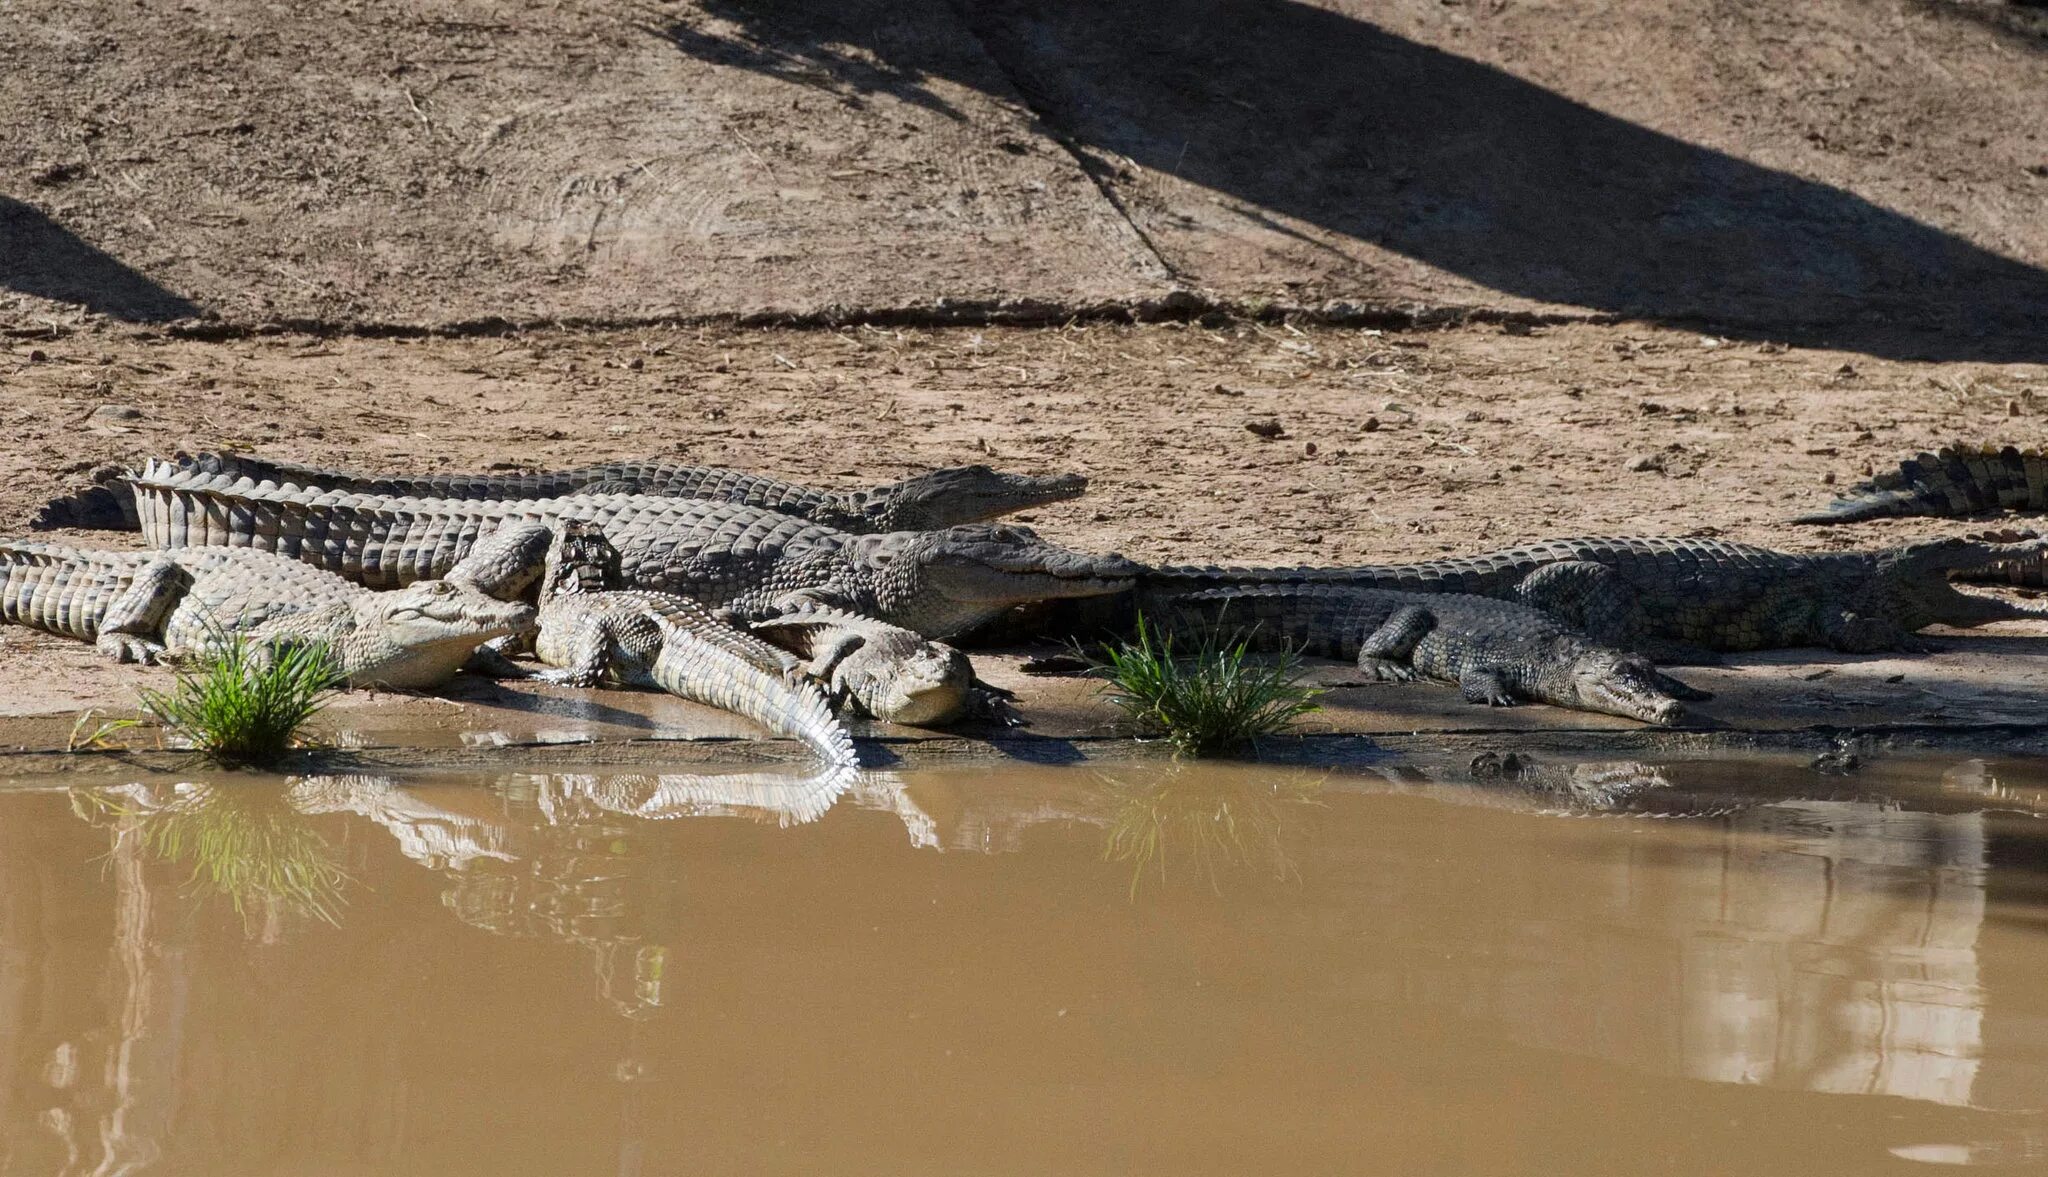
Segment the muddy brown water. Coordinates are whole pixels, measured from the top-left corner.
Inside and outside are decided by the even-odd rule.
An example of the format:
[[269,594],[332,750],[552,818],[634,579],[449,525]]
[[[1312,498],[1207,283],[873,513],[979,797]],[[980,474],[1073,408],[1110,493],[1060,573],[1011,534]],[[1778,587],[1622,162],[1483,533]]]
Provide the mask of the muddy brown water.
[[1886,761],[1841,778],[1770,761],[1542,766],[1483,780],[1462,768],[951,768],[818,781],[785,775],[584,774],[275,778],[212,775],[11,781],[0,794],[0,1174],[300,1174],[1039,1173],[1872,1174],[1953,1165],[2048,1169],[2048,770],[2026,763]]

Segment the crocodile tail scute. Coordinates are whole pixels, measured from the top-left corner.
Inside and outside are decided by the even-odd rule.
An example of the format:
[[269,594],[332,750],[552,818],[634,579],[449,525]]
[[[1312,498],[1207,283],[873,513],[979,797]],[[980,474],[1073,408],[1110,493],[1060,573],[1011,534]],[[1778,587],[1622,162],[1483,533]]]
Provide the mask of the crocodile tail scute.
[[782,736],[802,741],[830,765],[851,767],[858,762],[852,740],[817,684],[770,672],[722,646],[672,629],[651,671],[657,684],[670,694],[741,715]]
[[1825,525],[1901,516],[1956,517],[2003,511],[2048,511],[2048,453],[2021,450],[2014,446],[1995,447],[1959,444],[1904,459],[1896,470],[1880,473],[1821,510],[1793,518],[1792,523]]

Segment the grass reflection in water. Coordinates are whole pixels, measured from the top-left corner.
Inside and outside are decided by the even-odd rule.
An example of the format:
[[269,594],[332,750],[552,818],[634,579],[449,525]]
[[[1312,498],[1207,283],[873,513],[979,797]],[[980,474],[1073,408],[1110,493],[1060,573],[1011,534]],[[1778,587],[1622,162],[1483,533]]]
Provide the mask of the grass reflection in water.
[[135,785],[74,793],[74,807],[83,817],[117,822],[117,838],[136,837],[147,855],[169,864],[191,866],[187,887],[199,895],[224,897],[247,923],[281,914],[310,918],[338,926],[350,876],[339,863],[334,849],[280,790],[270,786],[183,782],[170,786]]
[[1324,781],[1291,776],[1208,773],[1176,764],[1139,776],[1098,774],[1111,803],[1104,850],[1105,860],[1131,864],[1130,896],[1135,899],[1149,874],[1162,886],[1182,875],[1205,881],[1212,893],[1221,895],[1225,875],[1239,874],[1282,882],[1298,880],[1299,874],[1288,846],[1301,812],[1316,802]]

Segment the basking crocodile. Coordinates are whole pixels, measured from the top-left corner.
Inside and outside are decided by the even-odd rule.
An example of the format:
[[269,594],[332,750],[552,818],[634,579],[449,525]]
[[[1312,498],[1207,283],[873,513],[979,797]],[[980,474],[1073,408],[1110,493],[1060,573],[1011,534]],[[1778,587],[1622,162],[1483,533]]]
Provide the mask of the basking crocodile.
[[1415,593],[1332,585],[1275,585],[1146,595],[1141,608],[1170,634],[1236,634],[1259,650],[1289,649],[1312,655],[1355,661],[1362,673],[1385,682],[1425,677],[1455,684],[1468,702],[1505,706],[1527,699],[1670,726],[1684,717],[1683,701],[1710,697],[1662,674],[1642,656],[1594,644],[1548,612],[1511,602],[1456,593]]
[[936,530],[859,536],[750,506],[654,496],[597,494],[528,501],[419,499],[255,486],[154,465],[134,479],[146,539],[153,547],[234,546],[278,552],[380,588],[446,575],[483,536],[575,520],[598,523],[622,554],[624,582],[634,588],[677,593],[749,621],[786,612],[798,603],[844,608],[939,639],[967,631],[1017,603],[1109,593],[1128,587],[1140,566],[1119,556],[1093,556],[1054,545],[1019,525],[971,524]]
[[[841,491],[820,490],[738,470],[649,459],[606,463],[553,472],[492,474],[363,474],[233,454],[180,454],[168,462],[150,462],[150,466],[228,479],[337,492],[476,501],[506,501],[557,498],[572,494],[627,493],[736,503],[769,510],[854,533],[918,530],[982,521],[1083,494],[1089,481],[1082,475],[1032,476],[1002,473],[983,465],[943,468],[873,488]],[[142,529],[134,496],[117,469],[108,468],[91,487],[50,501],[31,523],[36,530],[69,527],[135,531]]]
[[254,642],[326,643],[337,657],[340,671],[351,684],[422,689],[448,680],[482,642],[524,629],[534,621],[531,607],[495,599],[461,578],[421,582],[399,592],[377,593],[299,562],[256,550],[217,548],[167,552],[92,551],[39,543],[0,541],[0,620],[94,643],[117,661],[149,662],[214,646],[225,635],[244,635]]
[[751,624],[751,632],[800,657],[809,673],[825,685],[834,700],[850,700],[863,715],[890,722],[916,726],[937,726],[960,718],[971,705],[976,676],[967,655],[947,644],[927,639],[914,631],[835,608],[804,604],[790,611]]
[[536,675],[544,681],[589,687],[608,679],[656,689],[748,717],[774,733],[805,742],[829,765],[856,764],[852,741],[818,688],[806,679],[794,657],[717,618],[699,602],[673,594],[608,588],[620,557],[596,525],[568,520],[558,526],[541,585],[535,655],[557,669]]
[[1827,525],[1898,516],[1958,517],[2008,511],[2048,511],[2048,451],[1960,444],[1904,459],[1895,471],[1885,471],[1858,485],[1824,509],[1791,519],[1791,523]]
[[[2048,452],[2038,449],[2024,451],[2012,446],[1996,447],[1959,444],[1903,460],[1895,471],[1884,472],[1858,485],[1824,509],[1791,519],[1790,523],[1828,525],[1899,516],[1961,517],[2009,512],[2048,513]],[[2036,558],[1962,571],[1958,579],[2048,588],[2048,563]]]
[[1334,585],[1433,593],[1463,593],[1519,601],[1553,612],[1598,642],[1675,661],[1701,651],[1740,651],[1814,645],[1855,653],[1929,648],[1913,634],[1928,625],[1970,627],[2010,619],[2048,618],[2048,609],[1957,591],[1948,576],[2009,561],[2040,558],[2048,542],[2037,538],[2011,543],[1939,538],[1876,551],[1796,555],[1715,539],[1660,537],[1593,537],[1548,541],[1485,554],[1404,564],[1325,568],[1161,568],[1143,575],[1145,593],[1276,583]]

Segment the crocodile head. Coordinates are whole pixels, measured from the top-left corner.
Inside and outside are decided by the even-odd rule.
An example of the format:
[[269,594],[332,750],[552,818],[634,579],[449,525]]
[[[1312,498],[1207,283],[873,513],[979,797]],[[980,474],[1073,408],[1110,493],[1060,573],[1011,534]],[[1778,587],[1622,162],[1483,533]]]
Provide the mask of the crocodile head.
[[913,531],[979,522],[1039,505],[1075,498],[1085,491],[1089,479],[1080,475],[1034,476],[1000,473],[983,464],[939,469],[857,495],[851,509],[870,531]]
[[578,520],[561,520],[555,524],[546,557],[540,588],[540,600],[544,603],[557,595],[599,592],[622,587],[621,555],[597,523]]
[[1610,649],[1595,648],[1583,650],[1570,660],[1565,673],[1564,693],[1585,710],[1620,716],[1662,726],[1671,726],[1685,717],[1685,705],[1665,690],[1661,676],[1647,658]]
[[873,606],[880,618],[937,639],[966,632],[1014,605],[1043,600],[1103,595],[1127,590],[1143,567],[1119,555],[1095,555],[1068,549],[1042,539],[1028,527],[976,523],[923,532],[896,532],[855,538],[842,553],[869,581]]
[[523,603],[500,601],[465,583],[439,580],[418,582],[398,591],[362,593],[349,604],[351,618],[334,642],[350,684],[420,689],[447,681],[483,642],[522,631],[534,625],[535,609]]
[[846,656],[832,672],[832,686],[845,691],[869,716],[890,722],[918,726],[942,725],[959,717],[968,707],[974,674],[967,656],[949,645],[921,639],[913,644],[868,642]]
[[2020,532],[2014,543],[1982,538],[1947,537],[1911,543],[1877,554],[1879,573],[1871,585],[1880,598],[1876,611],[1908,633],[1933,623],[1968,628],[1996,621],[2025,618],[2048,618],[2048,610],[1957,589],[1949,577],[1956,572],[1976,573],[2007,563],[2039,563],[2048,552],[2048,540]]

